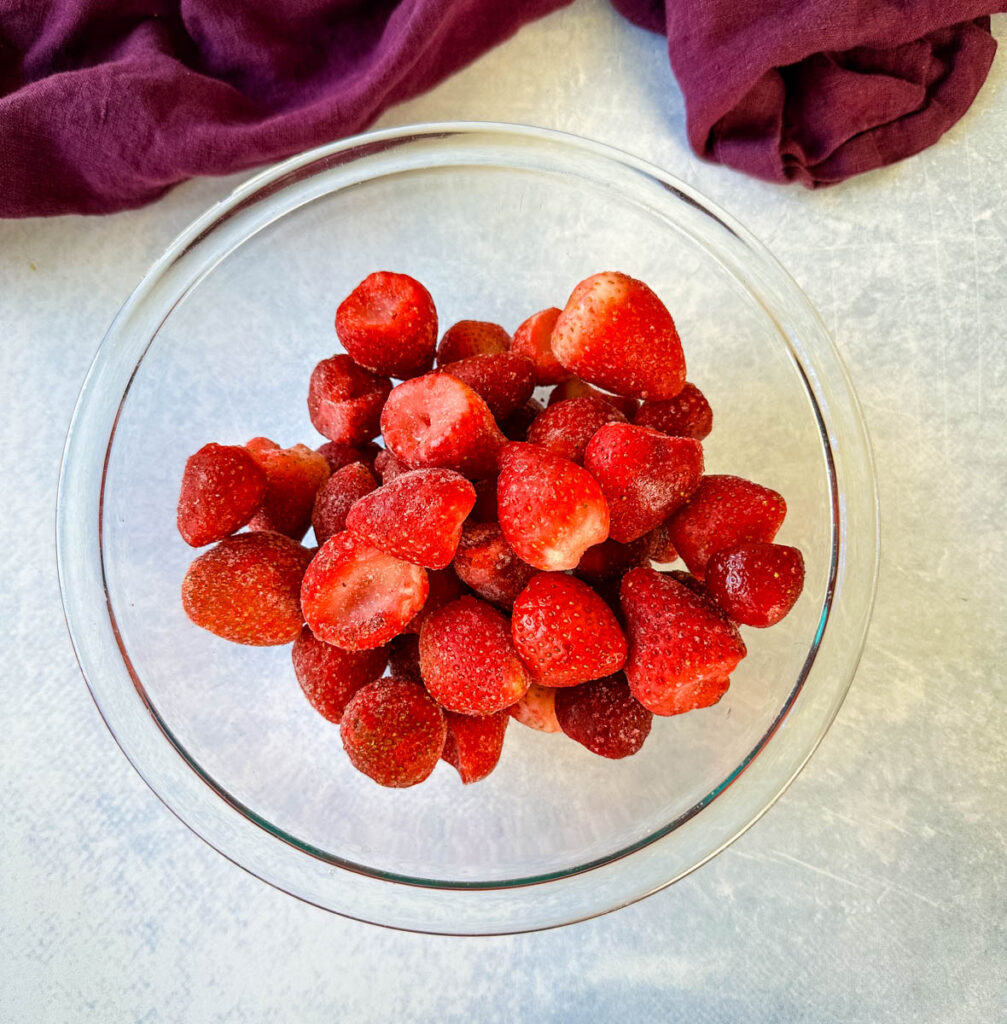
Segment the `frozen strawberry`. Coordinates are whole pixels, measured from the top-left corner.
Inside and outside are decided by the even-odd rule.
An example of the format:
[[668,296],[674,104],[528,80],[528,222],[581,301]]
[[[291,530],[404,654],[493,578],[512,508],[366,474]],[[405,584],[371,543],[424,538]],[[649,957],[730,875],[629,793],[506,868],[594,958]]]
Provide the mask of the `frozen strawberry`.
[[620,598],[621,577],[606,579],[595,579],[588,582],[592,589],[605,603],[615,616],[626,636],[625,623]]
[[498,522],[478,523],[469,522],[465,525],[453,565],[457,576],[483,598],[508,610],[537,570],[518,557],[506,540]]
[[391,389],[391,381],[386,377],[378,376],[360,367],[348,355],[340,354],[318,362],[311,375],[307,401],[309,416],[315,429],[331,440],[359,447],[377,435],[381,410]]
[[556,323],[551,340],[553,350],[562,365],[584,380],[621,395],[647,400],[663,400],[675,397],[684,387],[686,370],[680,339],[671,315],[661,301],[647,285],[622,273],[608,272],[593,275],[577,285]]
[[523,357],[507,352],[473,356],[443,365],[440,370],[460,379],[481,396],[496,419],[502,421],[520,409],[531,397],[534,390],[534,365]]
[[301,545],[287,536],[270,532],[246,532],[225,539],[195,559],[187,570],[182,586],[182,599],[185,612],[193,623],[224,639],[248,645],[269,646],[290,643],[299,635],[303,621],[299,598],[302,577],[309,562],[309,554]]
[[712,410],[705,396],[695,385],[686,382],[679,394],[673,398],[661,401],[647,401],[641,406],[633,420],[635,424],[656,429],[668,435],[690,437],[700,441],[706,438],[712,430],[713,420]]
[[805,570],[802,554],[798,548],[762,542],[755,542],[721,550],[712,556],[706,566],[706,584],[708,592],[733,621],[746,625],[763,628],[774,625],[788,614],[803,590]]
[[394,676],[412,678],[422,682],[419,660],[419,639],[417,634],[405,633],[394,638],[387,647],[378,650],[387,651],[388,665],[390,674]]
[[378,489],[360,498],[346,515],[347,528],[376,547],[403,560],[432,569],[445,569],[454,557],[464,522],[475,502],[475,492],[472,484],[456,472],[444,469],[419,469],[402,474]]
[[510,336],[503,327],[495,323],[470,320],[461,320],[446,330],[437,348],[437,365],[441,366],[474,356],[503,353],[509,351],[511,340]]
[[438,330],[437,314],[430,293],[418,282],[407,275],[378,271],[364,279],[338,307],[335,322],[336,332],[346,351],[355,362],[374,373],[405,379],[429,371],[432,365]]
[[595,388],[578,378],[572,377],[554,388],[547,403],[551,406],[560,402],[576,398],[590,397],[605,401],[619,410],[627,419],[631,420],[640,406],[639,402],[635,399],[608,393]]
[[489,715],[505,709],[523,696],[531,680],[512,643],[510,624],[504,615],[490,605],[473,597],[465,596],[440,608],[426,618],[420,636],[420,662],[423,679],[431,695],[447,710],[470,715]]
[[198,547],[223,539],[247,523],[260,505],[266,489],[266,474],[246,448],[212,443],[204,446],[186,460],[177,509],[177,524],[179,532],[188,545]]
[[461,596],[467,592],[463,584],[451,569],[427,571],[428,587],[428,596],[422,608],[407,624],[403,632],[418,635],[427,616],[437,609]]
[[773,490],[736,476],[726,475],[709,475],[704,477],[688,504],[674,515],[668,523],[671,539],[690,571],[702,580],[708,559],[719,550],[753,542],[772,542],[786,515],[786,504],[782,496]]
[[442,468],[451,469],[473,479],[490,476],[496,471],[498,453],[505,440],[485,402],[468,385],[448,374],[433,373],[399,384],[390,394],[381,415],[381,430],[388,448],[399,458],[413,468]]
[[555,733],[561,731],[555,712],[556,689],[532,683],[522,698],[507,709],[509,715],[521,724],[538,731],[549,733]]
[[539,447],[525,443],[510,443],[501,451],[498,484],[499,522],[505,538],[520,558],[539,569],[547,571],[561,571],[575,568],[584,552],[607,538],[609,531],[609,510],[600,486],[591,475],[571,461]]
[[514,602],[512,616],[512,632],[515,648],[536,682],[552,687],[572,686],[619,671],[625,663],[627,652],[626,640],[614,615],[602,599],[585,582],[561,573],[538,573]]
[[648,563],[649,543],[648,538],[644,537],[625,545],[610,539],[588,549],[583,554],[575,570],[576,575],[593,583],[594,581],[619,578],[631,569]]
[[660,564],[670,564],[678,559],[678,553],[670,537],[670,531],[666,522],[657,526],[641,540],[647,544],[647,559]]
[[551,345],[551,337],[553,329],[561,311],[556,306],[536,313],[522,323],[515,332],[510,348],[511,352],[526,357],[534,363],[536,370],[536,384],[540,386],[550,386],[558,384],[570,378],[571,373],[563,367],[554,354]]
[[489,775],[499,762],[507,726],[511,719],[505,710],[489,716],[472,716],[446,711],[447,735],[442,754],[442,759],[453,766],[458,772],[463,784],[470,784],[479,781]]
[[349,445],[342,442],[330,441],[317,448],[317,452],[325,457],[332,475],[345,466],[355,462],[363,463],[369,469],[373,471],[376,457],[384,450],[372,442],[359,446]]
[[581,465],[584,461],[584,454],[588,444],[596,432],[607,423],[626,423],[626,417],[616,408],[606,401],[595,397],[586,396],[562,401],[550,406],[534,421],[527,434],[527,442],[538,445]]
[[634,696],[655,714],[675,714],[707,705],[697,702],[707,697],[716,700],[724,693],[718,682],[726,679],[747,652],[737,629],[721,611],[678,581],[649,568],[632,569],[624,578],[621,587],[621,601],[627,624],[629,651],[625,672]]
[[419,682],[408,678],[388,677],[370,683],[358,690],[346,706],[340,728],[342,743],[353,766],[379,784],[387,787],[404,788],[421,783],[431,774],[440,759],[447,733],[445,715]]
[[612,759],[620,759],[637,753],[643,745],[652,728],[652,714],[635,699],[623,675],[619,674],[606,677],[557,691],[555,701],[555,712],[557,720],[564,733],[594,753]]
[[476,495],[476,501],[469,518],[470,522],[476,523],[497,522],[497,501],[496,478],[492,477],[478,481],[474,484]]
[[350,532],[343,532],[333,536],[322,545],[305,573],[301,589],[301,602],[305,619],[318,639],[349,650],[364,650],[380,647],[399,634],[423,606],[428,594],[428,583],[424,568],[400,560],[373,547]]
[[266,438],[255,438],[248,442],[247,449],[265,473],[267,485],[259,510],[248,523],[249,529],[256,531],[276,531],[300,541],[309,527],[316,493],[329,476],[328,464],[323,456],[300,443],[284,450]]
[[358,462],[344,466],[329,477],[316,494],[312,514],[312,524],[317,542],[320,546],[332,536],[345,530],[347,513],[358,500],[376,489],[378,485],[373,473],[363,464]]
[[410,467],[389,450],[381,448],[375,459],[375,468],[383,483],[387,484],[397,476],[409,471]]
[[585,453],[584,466],[598,482],[608,502],[611,515],[610,533],[613,539],[626,544],[647,534],[688,501],[698,486],[703,472],[703,453],[701,443],[690,438],[669,437],[651,429],[623,423],[602,426],[590,440]]
[[531,398],[519,409],[500,424],[502,431],[507,439],[514,441],[526,441],[528,431],[535,420],[544,411],[544,406],[536,398]]
[[339,723],[349,699],[363,686],[381,677],[386,667],[387,653],[385,648],[363,651],[346,651],[317,639],[308,627],[304,626],[293,645],[292,659],[296,677],[305,696],[315,710],[331,722]]

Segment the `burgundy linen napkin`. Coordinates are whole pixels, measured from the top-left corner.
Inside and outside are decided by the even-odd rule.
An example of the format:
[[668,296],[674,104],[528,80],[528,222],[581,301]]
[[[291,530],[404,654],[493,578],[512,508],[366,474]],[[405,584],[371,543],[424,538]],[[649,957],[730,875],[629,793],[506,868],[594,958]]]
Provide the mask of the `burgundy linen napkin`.
[[699,155],[773,182],[798,181],[810,187],[827,185],[910,156],[932,144],[966,112],[984,82],[996,51],[987,15],[1007,10],[1005,0],[613,0],[614,5],[635,23],[667,35],[670,61],[685,98],[689,142]]

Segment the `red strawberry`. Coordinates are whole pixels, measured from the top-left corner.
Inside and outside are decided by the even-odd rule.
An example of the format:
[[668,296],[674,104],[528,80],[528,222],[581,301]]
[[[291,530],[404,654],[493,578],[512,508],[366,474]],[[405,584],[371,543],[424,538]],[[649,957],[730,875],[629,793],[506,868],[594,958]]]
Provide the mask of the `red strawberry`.
[[686,382],[681,392],[669,400],[645,402],[638,411],[633,421],[637,425],[654,428],[668,435],[690,437],[700,441],[706,438],[712,430],[713,420],[712,410],[705,396],[695,385]]
[[330,473],[335,473],[344,466],[357,462],[362,463],[369,469],[373,471],[376,457],[384,450],[372,442],[359,446],[349,445],[342,442],[330,441],[317,448],[317,452],[325,457],[330,469]]
[[533,577],[514,603],[511,626],[515,648],[536,682],[552,687],[572,686],[619,671],[625,663],[627,652],[626,640],[613,613],[599,596],[583,582],[566,574],[540,573]]
[[550,395],[548,403],[551,406],[560,402],[576,398],[590,397],[602,400],[617,408],[628,419],[632,419],[641,404],[635,399],[612,394],[595,388],[578,378],[572,377],[555,387]]
[[275,531],[299,540],[303,537],[310,523],[316,493],[329,476],[328,464],[323,456],[300,444],[284,450],[266,438],[254,438],[245,446],[266,474],[267,487],[259,510],[248,523],[249,529],[255,531]]
[[561,571],[575,568],[585,550],[607,538],[609,530],[609,510],[600,487],[592,476],[574,463],[542,448],[526,443],[510,443],[501,451],[498,484],[498,505],[500,526],[509,544],[524,561],[544,571]]
[[553,404],[537,418],[528,431],[527,440],[583,466],[585,449],[595,433],[603,426],[610,423],[626,423],[626,417],[608,402],[595,397],[586,396],[580,398],[570,399]]
[[407,381],[392,390],[381,416],[381,430],[388,448],[399,458],[413,468],[447,468],[472,478],[491,476],[496,470],[498,453],[505,440],[485,402],[467,385],[448,374],[434,373]]
[[736,476],[726,475],[709,475],[704,477],[689,503],[672,517],[668,524],[671,539],[690,571],[702,580],[708,559],[719,550],[751,542],[772,542],[786,515],[786,503],[781,495],[770,489]]
[[351,508],[359,499],[375,490],[378,486],[373,474],[364,464],[358,462],[344,466],[329,477],[316,494],[312,514],[312,523],[317,543],[321,546],[329,537],[346,530],[346,517]]
[[661,301],[647,285],[622,273],[608,272],[592,275],[576,286],[555,326],[552,337],[552,348],[561,364],[584,380],[621,395],[643,399],[660,400],[673,398],[681,391],[685,382],[685,361],[679,337],[671,315]]
[[387,787],[404,788],[423,782],[437,765],[446,740],[447,728],[443,712],[430,697],[420,683],[406,678],[388,677],[373,682],[359,689],[346,706],[340,728],[343,745],[353,766],[379,784]]
[[387,484],[400,475],[409,471],[410,467],[389,450],[381,448],[375,459],[375,468],[383,483]]
[[532,315],[519,326],[514,335],[510,350],[531,360],[536,368],[536,384],[540,386],[552,386],[567,380],[571,375],[556,358],[551,346],[551,334],[561,311],[557,308],[553,307]]
[[404,473],[358,500],[346,515],[346,528],[376,547],[398,558],[432,569],[445,569],[454,557],[464,522],[476,501],[473,485],[457,473],[444,469],[421,469]]
[[555,701],[555,712],[557,720],[564,733],[594,753],[612,759],[620,759],[637,753],[650,733],[653,715],[635,699],[622,673],[557,691]]
[[610,539],[588,549],[583,554],[575,570],[577,575],[591,582],[602,580],[621,578],[629,569],[648,564],[649,542],[649,535],[625,545]]
[[374,373],[405,379],[427,372],[432,366],[438,327],[436,310],[429,292],[417,281],[407,275],[378,271],[364,279],[338,307],[335,323],[337,333],[348,354],[359,364]]
[[461,580],[485,599],[505,609],[510,609],[515,599],[535,573],[535,569],[519,558],[507,542],[497,522],[479,524],[470,522],[465,525],[453,563],[454,571]]
[[478,481],[474,484],[476,495],[476,502],[469,517],[470,523],[478,523],[497,522],[497,501],[496,478],[492,477]]
[[260,505],[266,489],[266,474],[245,447],[211,444],[204,446],[186,460],[177,509],[177,524],[179,532],[188,545],[198,547],[223,539],[247,523]]
[[679,558],[678,553],[670,537],[670,531],[667,523],[662,523],[656,527],[641,540],[647,544],[647,559],[660,564],[671,564]]
[[544,410],[544,406],[536,398],[531,398],[518,410],[500,424],[502,431],[507,439],[514,441],[526,441],[528,431],[535,420]]
[[315,429],[331,440],[354,446],[362,445],[378,434],[380,412],[391,389],[391,383],[387,377],[377,376],[358,366],[349,356],[341,354],[318,362],[311,375],[307,401],[309,416]]
[[698,486],[703,472],[703,454],[700,442],[687,438],[669,437],[653,430],[628,424],[615,423],[601,427],[588,444],[584,460],[585,467],[598,482],[608,502],[611,515],[611,537],[619,542],[627,543],[647,534],[688,501]]
[[292,660],[296,676],[304,695],[315,710],[331,722],[339,723],[349,699],[363,686],[381,677],[387,664],[387,651],[383,648],[365,651],[346,651],[317,639],[308,627],[304,626],[293,645]]
[[495,418],[502,421],[520,409],[531,397],[534,390],[534,365],[527,359],[509,352],[473,356],[442,365],[440,369],[469,385],[486,403]]
[[423,622],[429,614],[466,593],[466,589],[454,572],[450,569],[443,570],[431,570],[427,572],[428,586],[429,590],[427,599],[421,609],[406,625],[403,632],[416,635],[420,633]]
[[456,768],[463,784],[467,785],[481,780],[491,773],[500,759],[506,729],[510,718],[505,710],[489,716],[470,716],[446,711],[447,735],[441,759]]
[[556,689],[532,683],[522,698],[508,709],[509,715],[521,724],[538,731],[549,733],[555,733],[561,731],[555,712]]
[[187,570],[182,586],[183,607],[191,622],[224,639],[248,645],[267,646],[291,643],[299,634],[303,620],[299,600],[301,580],[310,559],[309,553],[291,538],[272,532],[248,532],[227,538],[195,559]]
[[798,548],[756,541],[719,551],[711,557],[706,568],[706,585],[710,595],[731,619],[742,624],[761,628],[774,625],[788,614],[803,590],[805,570],[803,556]]
[[632,691],[637,700],[656,714],[675,714],[711,703],[722,695],[721,681],[726,679],[747,652],[737,629],[722,612],[682,584],[649,568],[639,568],[630,571],[624,578],[621,588],[621,601],[627,624],[629,655],[625,671]]
[[426,618],[420,636],[420,662],[423,679],[431,695],[448,710],[471,715],[489,715],[505,709],[523,696],[531,681],[525,668],[513,647],[509,622],[500,611],[476,598],[465,596],[437,610]]
[[305,619],[319,640],[350,650],[364,650],[382,646],[404,630],[405,626],[423,606],[428,594],[428,583],[424,568],[400,560],[373,547],[350,532],[344,532],[333,536],[322,545],[305,573],[301,589],[301,602]]
[[471,356],[502,353],[507,352],[510,347],[511,338],[504,328],[494,323],[470,320],[461,320],[446,330],[437,348],[437,365],[442,366]]
[[411,633],[403,633],[392,640],[387,648],[378,649],[387,652],[389,670],[391,675],[399,677],[407,677],[422,682],[419,660],[419,640],[418,635]]

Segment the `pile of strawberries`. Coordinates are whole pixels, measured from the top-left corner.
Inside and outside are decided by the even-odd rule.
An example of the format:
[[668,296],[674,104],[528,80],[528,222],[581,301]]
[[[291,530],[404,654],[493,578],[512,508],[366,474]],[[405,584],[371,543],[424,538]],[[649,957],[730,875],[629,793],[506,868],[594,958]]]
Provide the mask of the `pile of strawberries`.
[[[293,667],[305,695],[317,712],[340,725],[343,744],[353,765],[383,786],[406,787],[422,782],[443,758],[469,783],[485,777],[497,765],[509,719],[546,732],[562,731],[598,755],[620,759],[641,749],[655,715],[675,715],[718,702],[746,649],[736,624],[770,627],[788,613],[804,587],[801,551],[772,543],[787,511],[779,493],[733,475],[705,475],[702,442],[713,426],[710,407],[700,390],[688,382],[680,339],[668,309],[646,285],[622,273],[598,273],[577,285],[566,306],[533,314],[511,337],[497,324],[461,320],[439,338],[435,305],[424,287],[408,276],[380,271],[367,277],[338,307],[335,328],[346,353],[322,360],[311,374],[307,403],[312,424],[329,440],[316,451],[257,438],[242,446],[207,444],[186,462],[178,508],[179,533],[190,546],[216,545],[193,561],[181,588],[185,610],[192,622],[230,641],[256,645],[293,644]],[[681,556],[688,571],[657,571]],[[551,387],[547,408],[532,394]],[[319,548],[301,545],[310,526]]]

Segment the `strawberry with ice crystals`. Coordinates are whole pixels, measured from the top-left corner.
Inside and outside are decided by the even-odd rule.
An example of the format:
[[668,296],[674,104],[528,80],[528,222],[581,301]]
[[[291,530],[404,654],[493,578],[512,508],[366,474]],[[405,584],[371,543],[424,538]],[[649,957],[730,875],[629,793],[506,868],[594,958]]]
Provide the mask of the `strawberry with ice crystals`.
[[453,564],[456,575],[483,598],[505,609],[510,609],[515,599],[535,573],[535,569],[519,558],[506,540],[498,523],[494,522],[481,524],[469,522],[465,525]]
[[420,663],[423,680],[431,695],[447,710],[470,715],[491,715],[508,707],[523,696],[531,680],[512,643],[510,624],[501,612],[477,598],[465,596],[439,609],[426,618],[420,636]]
[[396,456],[393,452],[382,448],[375,458],[375,469],[383,483],[387,484],[397,476],[409,471],[410,467]]
[[626,620],[629,651],[625,672],[633,694],[639,702],[656,714],[671,715],[716,703],[726,688],[726,679],[746,653],[745,646],[734,624],[709,601],[699,596],[678,581],[648,568],[631,570],[624,578],[621,587],[621,601]]
[[583,554],[575,570],[576,575],[591,582],[621,578],[629,569],[647,564],[650,545],[647,536],[628,544],[623,544],[611,539],[605,541],[588,549]]
[[461,596],[467,592],[463,584],[451,569],[427,571],[428,587],[428,596],[421,609],[406,625],[403,632],[418,635],[427,616],[437,609]]
[[703,478],[688,504],[674,515],[668,523],[671,540],[691,572],[702,580],[709,558],[718,551],[751,542],[772,542],[786,515],[786,504],[782,496],[773,490],[739,477],[730,475],[708,475]]
[[220,540],[236,531],[249,521],[259,506],[266,490],[266,473],[244,447],[210,443],[204,446],[186,460],[177,509],[177,524],[179,532],[188,545],[198,547]]
[[501,429],[507,439],[514,441],[526,441],[528,431],[535,420],[544,410],[544,406],[536,398],[530,398],[525,404],[500,424]]
[[490,774],[499,762],[507,726],[510,719],[506,711],[487,716],[472,716],[446,711],[447,735],[441,759],[453,766],[458,772],[463,784],[467,785],[481,780]]
[[474,356],[503,353],[509,350],[511,340],[510,336],[503,327],[495,323],[471,320],[463,320],[456,323],[446,330],[437,348],[437,365],[441,366]]
[[385,648],[363,651],[346,651],[317,639],[308,627],[304,626],[292,647],[292,659],[296,678],[307,700],[316,711],[331,722],[339,723],[347,703],[360,688],[382,676],[387,662],[387,652]]
[[530,360],[535,364],[536,376],[536,384],[540,386],[552,386],[567,380],[571,375],[558,360],[552,350],[551,343],[551,335],[561,311],[556,306],[536,313],[523,322],[516,331],[509,350]]
[[551,405],[532,424],[527,435],[527,442],[538,445],[583,466],[585,451],[594,434],[603,426],[610,423],[626,423],[626,417],[616,408],[608,402],[595,397],[587,396],[579,398],[570,399]]
[[576,286],[555,326],[552,337],[552,348],[561,364],[582,379],[618,394],[648,400],[672,399],[681,391],[685,382],[685,361],[678,333],[670,313],[661,301],[647,285],[622,273],[607,272],[593,275]]
[[575,568],[584,552],[590,547],[605,540],[609,532],[609,510],[602,491],[595,479],[580,466],[549,451],[527,443],[510,443],[501,451],[498,484],[499,522],[505,538],[520,558],[543,571],[562,571]]
[[362,445],[377,435],[381,410],[391,389],[391,381],[386,377],[378,376],[360,367],[347,355],[339,354],[318,363],[311,374],[307,402],[309,416],[315,429],[331,440],[354,446]]
[[623,675],[618,674],[557,691],[555,702],[556,718],[564,733],[594,753],[612,759],[620,759],[637,753],[650,733],[653,715],[635,699]]
[[363,464],[358,462],[344,466],[329,477],[316,494],[312,515],[312,523],[317,543],[321,545],[332,536],[345,530],[347,513],[358,500],[376,489],[378,485],[371,471]]
[[316,451],[325,457],[332,474],[347,465],[357,462],[362,463],[373,472],[377,456],[384,450],[372,442],[359,446],[349,445],[342,442],[330,441],[318,447]]
[[348,650],[365,650],[382,646],[399,634],[423,606],[428,594],[427,576],[424,568],[403,561],[375,548],[350,532],[343,532],[332,537],[321,546],[304,575],[301,591],[301,603],[305,619],[318,639]]
[[498,453],[505,440],[485,402],[468,385],[448,374],[433,373],[402,383],[391,391],[381,416],[381,431],[389,449],[412,468],[442,468],[451,469],[473,479],[490,476],[496,471]]
[[347,528],[376,547],[403,560],[432,569],[445,569],[454,557],[464,522],[476,501],[473,485],[459,474],[447,469],[419,469],[402,474],[358,500],[346,515]]
[[299,634],[303,620],[299,600],[301,581],[310,559],[309,552],[291,538],[273,532],[249,532],[226,538],[194,560],[187,571],[182,586],[182,599],[185,612],[194,624],[224,639],[248,645],[269,646],[290,643]]
[[681,392],[670,400],[645,402],[635,415],[633,422],[638,425],[656,429],[670,436],[690,437],[700,441],[706,438],[712,430],[713,420],[712,410],[705,396],[695,385],[686,382]]
[[443,365],[440,370],[462,380],[481,396],[496,419],[501,422],[520,409],[531,397],[534,390],[534,365],[527,359],[508,352],[473,356]]
[[803,556],[798,548],[770,543],[758,542],[740,545],[719,551],[706,564],[706,586],[710,595],[731,619],[742,624],[762,628],[774,625],[787,615],[796,602],[803,588],[805,571]]
[[555,712],[556,689],[532,683],[522,698],[508,709],[509,715],[521,724],[538,731],[549,733],[555,733],[561,731]]
[[511,625],[515,648],[536,682],[552,687],[569,687],[616,672],[625,664],[628,646],[616,618],[604,601],[586,584],[576,578],[559,573],[538,573],[514,602]]
[[703,472],[703,452],[700,442],[687,438],[669,437],[649,428],[617,423],[601,427],[588,444],[584,460],[585,467],[598,482],[608,502],[611,515],[610,535],[618,542],[627,543],[647,534],[688,501],[698,486]]
[[438,327],[436,310],[429,292],[418,282],[407,275],[388,272],[376,272],[364,279],[338,307],[335,322],[336,332],[350,357],[358,364],[374,373],[405,379],[427,372],[432,366]]
[[570,399],[586,397],[592,397],[606,402],[618,409],[627,419],[631,420],[640,406],[639,402],[635,399],[608,393],[593,387],[577,377],[571,377],[554,388],[549,397],[548,404],[550,406]]
[[300,443],[284,450],[270,440],[262,437],[248,441],[246,448],[266,474],[266,489],[258,511],[248,523],[249,529],[255,531],[276,531],[300,541],[310,525],[315,496],[329,476],[329,467],[324,457]]
[[382,786],[398,788],[413,786],[425,780],[437,766],[448,731],[444,714],[419,683],[412,679],[387,677],[360,688],[347,705],[340,726],[342,743],[353,766]]

